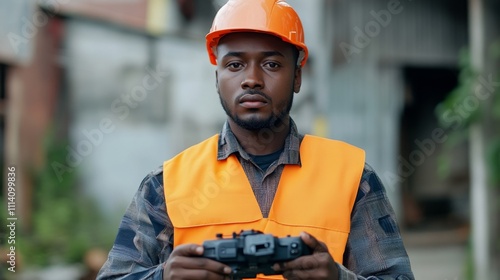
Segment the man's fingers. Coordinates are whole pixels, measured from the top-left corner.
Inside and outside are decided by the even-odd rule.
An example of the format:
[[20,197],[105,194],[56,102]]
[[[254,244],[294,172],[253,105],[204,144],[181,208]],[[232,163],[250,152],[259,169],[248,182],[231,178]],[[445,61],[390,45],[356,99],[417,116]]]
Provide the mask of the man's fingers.
[[231,273],[231,268],[219,262],[205,258],[198,257],[180,256],[171,256],[167,262],[171,268],[194,269],[204,269],[223,274],[227,274]]
[[328,253],[321,252],[323,253],[317,253],[310,256],[306,256],[287,262],[273,266],[274,269],[283,273],[283,277],[286,279],[331,279],[330,276],[338,274],[337,270],[335,269],[333,260]]
[[177,246],[173,251],[171,255],[174,256],[201,256],[203,253],[203,247],[199,245],[195,244],[182,244],[184,245]]
[[276,271],[297,270],[309,270],[314,269],[320,266],[320,259],[316,257],[312,256],[306,256],[287,262],[281,263],[277,263],[273,265],[273,269]]
[[278,263],[273,266],[273,269],[283,273],[283,277],[287,279],[336,279],[335,277],[338,273],[337,268],[333,259],[329,253],[326,244],[318,240],[313,236],[303,231],[300,235],[304,243],[313,250],[313,255],[302,256],[294,260],[282,263]]
[[199,245],[195,244],[184,244],[176,247],[173,251],[169,259],[171,266],[184,268],[191,269],[204,269],[218,273],[225,274],[230,274],[232,270],[228,266],[210,259],[200,257],[203,253],[203,247]]
[[228,266],[216,261],[206,258],[201,257],[203,251],[203,247],[193,244],[184,244],[186,245],[181,245],[175,248],[165,264],[164,269],[164,275],[163,279],[223,279],[231,273],[231,268]]
[[230,279],[230,275],[226,274],[221,274],[221,273],[208,270],[204,269],[193,268],[189,269],[177,270],[164,271],[164,279]]
[[313,236],[306,232],[301,232],[300,236],[304,243],[313,250],[312,255],[310,256],[303,256],[294,260],[282,263],[277,263],[272,267],[276,271],[299,270],[309,270],[318,267],[320,263],[330,256],[328,250],[327,246],[322,242],[318,240]]
[[328,249],[325,244],[319,241],[313,236],[308,233],[304,232],[301,232],[300,236],[306,245],[310,247],[313,251],[313,253],[324,252],[328,252]]

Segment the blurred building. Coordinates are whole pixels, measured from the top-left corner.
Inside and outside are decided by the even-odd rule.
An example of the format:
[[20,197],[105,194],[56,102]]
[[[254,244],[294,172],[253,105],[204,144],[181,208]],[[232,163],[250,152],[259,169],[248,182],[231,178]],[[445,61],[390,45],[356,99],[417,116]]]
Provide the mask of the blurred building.
[[[123,213],[144,176],[181,150],[219,131],[225,119],[215,88],[214,70],[206,54],[204,37],[218,8],[227,1],[221,0],[138,0],[118,1],[76,0],[35,1],[6,1],[0,21],[0,64],[3,166],[16,165],[19,171],[19,212],[29,220],[33,186],[30,171],[49,164],[58,179],[78,170],[80,188],[97,199],[103,211],[114,218]],[[289,0],[302,17],[311,57],[304,71],[304,83],[301,93],[297,95],[292,113],[301,131],[346,141],[367,150],[367,160],[379,174],[402,224],[415,229],[466,229],[465,235],[454,236],[461,242],[467,237],[470,212],[470,183],[468,146],[457,147],[451,159],[450,176],[443,178],[438,175],[440,153],[448,136],[440,127],[433,110],[458,83],[458,58],[461,49],[469,45],[469,9],[467,0],[417,1],[372,0],[308,1]],[[49,128],[55,124],[59,134],[68,136],[67,156],[63,162],[46,162],[42,142]],[[498,5],[485,1],[496,8],[490,12],[498,18]]]
[[[31,216],[31,202],[33,186],[33,173],[45,164],[43,148],[43,140],[47,130],[54,120],[59,102],[62,79],[61,65],[58,60],[63,37],[63,23],[60,18],[53,15],[49,16],[44,12],[32,1],[8,1],[2,3],[0,31],[0,131],[2,147],[1,152],[2,175],[6,174],[7,167],[12,166],[16,167],[16,214],[21,217],[20,224],[29,224]],[[5,176],[2,176],[2,198],[6,198],[7,190]]]

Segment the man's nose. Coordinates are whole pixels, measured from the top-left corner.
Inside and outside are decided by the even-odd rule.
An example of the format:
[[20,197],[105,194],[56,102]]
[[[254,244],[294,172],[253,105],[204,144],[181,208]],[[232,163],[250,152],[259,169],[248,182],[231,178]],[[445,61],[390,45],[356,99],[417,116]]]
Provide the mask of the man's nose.
[[262,69],[257,65],[256,65],[251,64],[246,67],[245,72],[244,80],[242,81],[241,86],[244,89],[257,89],[255,88],[261,89],[264,87],[264,83],[262,77]]

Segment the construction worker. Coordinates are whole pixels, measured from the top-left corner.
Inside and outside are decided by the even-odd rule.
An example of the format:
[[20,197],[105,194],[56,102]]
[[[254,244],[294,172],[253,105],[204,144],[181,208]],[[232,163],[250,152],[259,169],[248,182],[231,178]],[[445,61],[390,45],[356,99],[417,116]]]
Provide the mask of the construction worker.
[[259,275],[260,279],[413,279],[408,256],[403,245],[395,217],[382,184],[373,170],[366,164],[364,151],[347,143],[301,134],[289,114],[294,94],[300,91],[303,67],[308,60],[308,52],[300,19],[292,7],[282,0],[230,0],[219,11],[206,38],[206,45],[211,63],[216,65],[216,86],[227,120],[220,133],[182,152],[148,175],[141,184],[121,223],[115,243],[97,279],[230,279],[232,270],[228,265],[203,257],[202,241],[214,239],[219,232],[226,235],[243,230],[254,229],[280,237],[288,235],[299,236],[311,250],[312,254],[272,266],[278,275],[267,276]]

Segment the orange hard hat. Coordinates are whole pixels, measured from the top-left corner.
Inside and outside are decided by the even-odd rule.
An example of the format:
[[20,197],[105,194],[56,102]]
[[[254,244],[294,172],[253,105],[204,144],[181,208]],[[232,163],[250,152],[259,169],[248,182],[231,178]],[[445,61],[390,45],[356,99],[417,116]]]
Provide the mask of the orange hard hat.
[[270,34],[280,38],[284,41],[296,46],[300,53],[298,63],[304,67],[308,57],[308,49],[304,42],[304,33],[301,21],[294,9],[287,3],[283,0],[229,0],[218,12],[215,17],[210,31],[206,36],[206,47],[212,64],[216,65],[216,48],[220,39],[226,34],[238,32],[258,32]]

